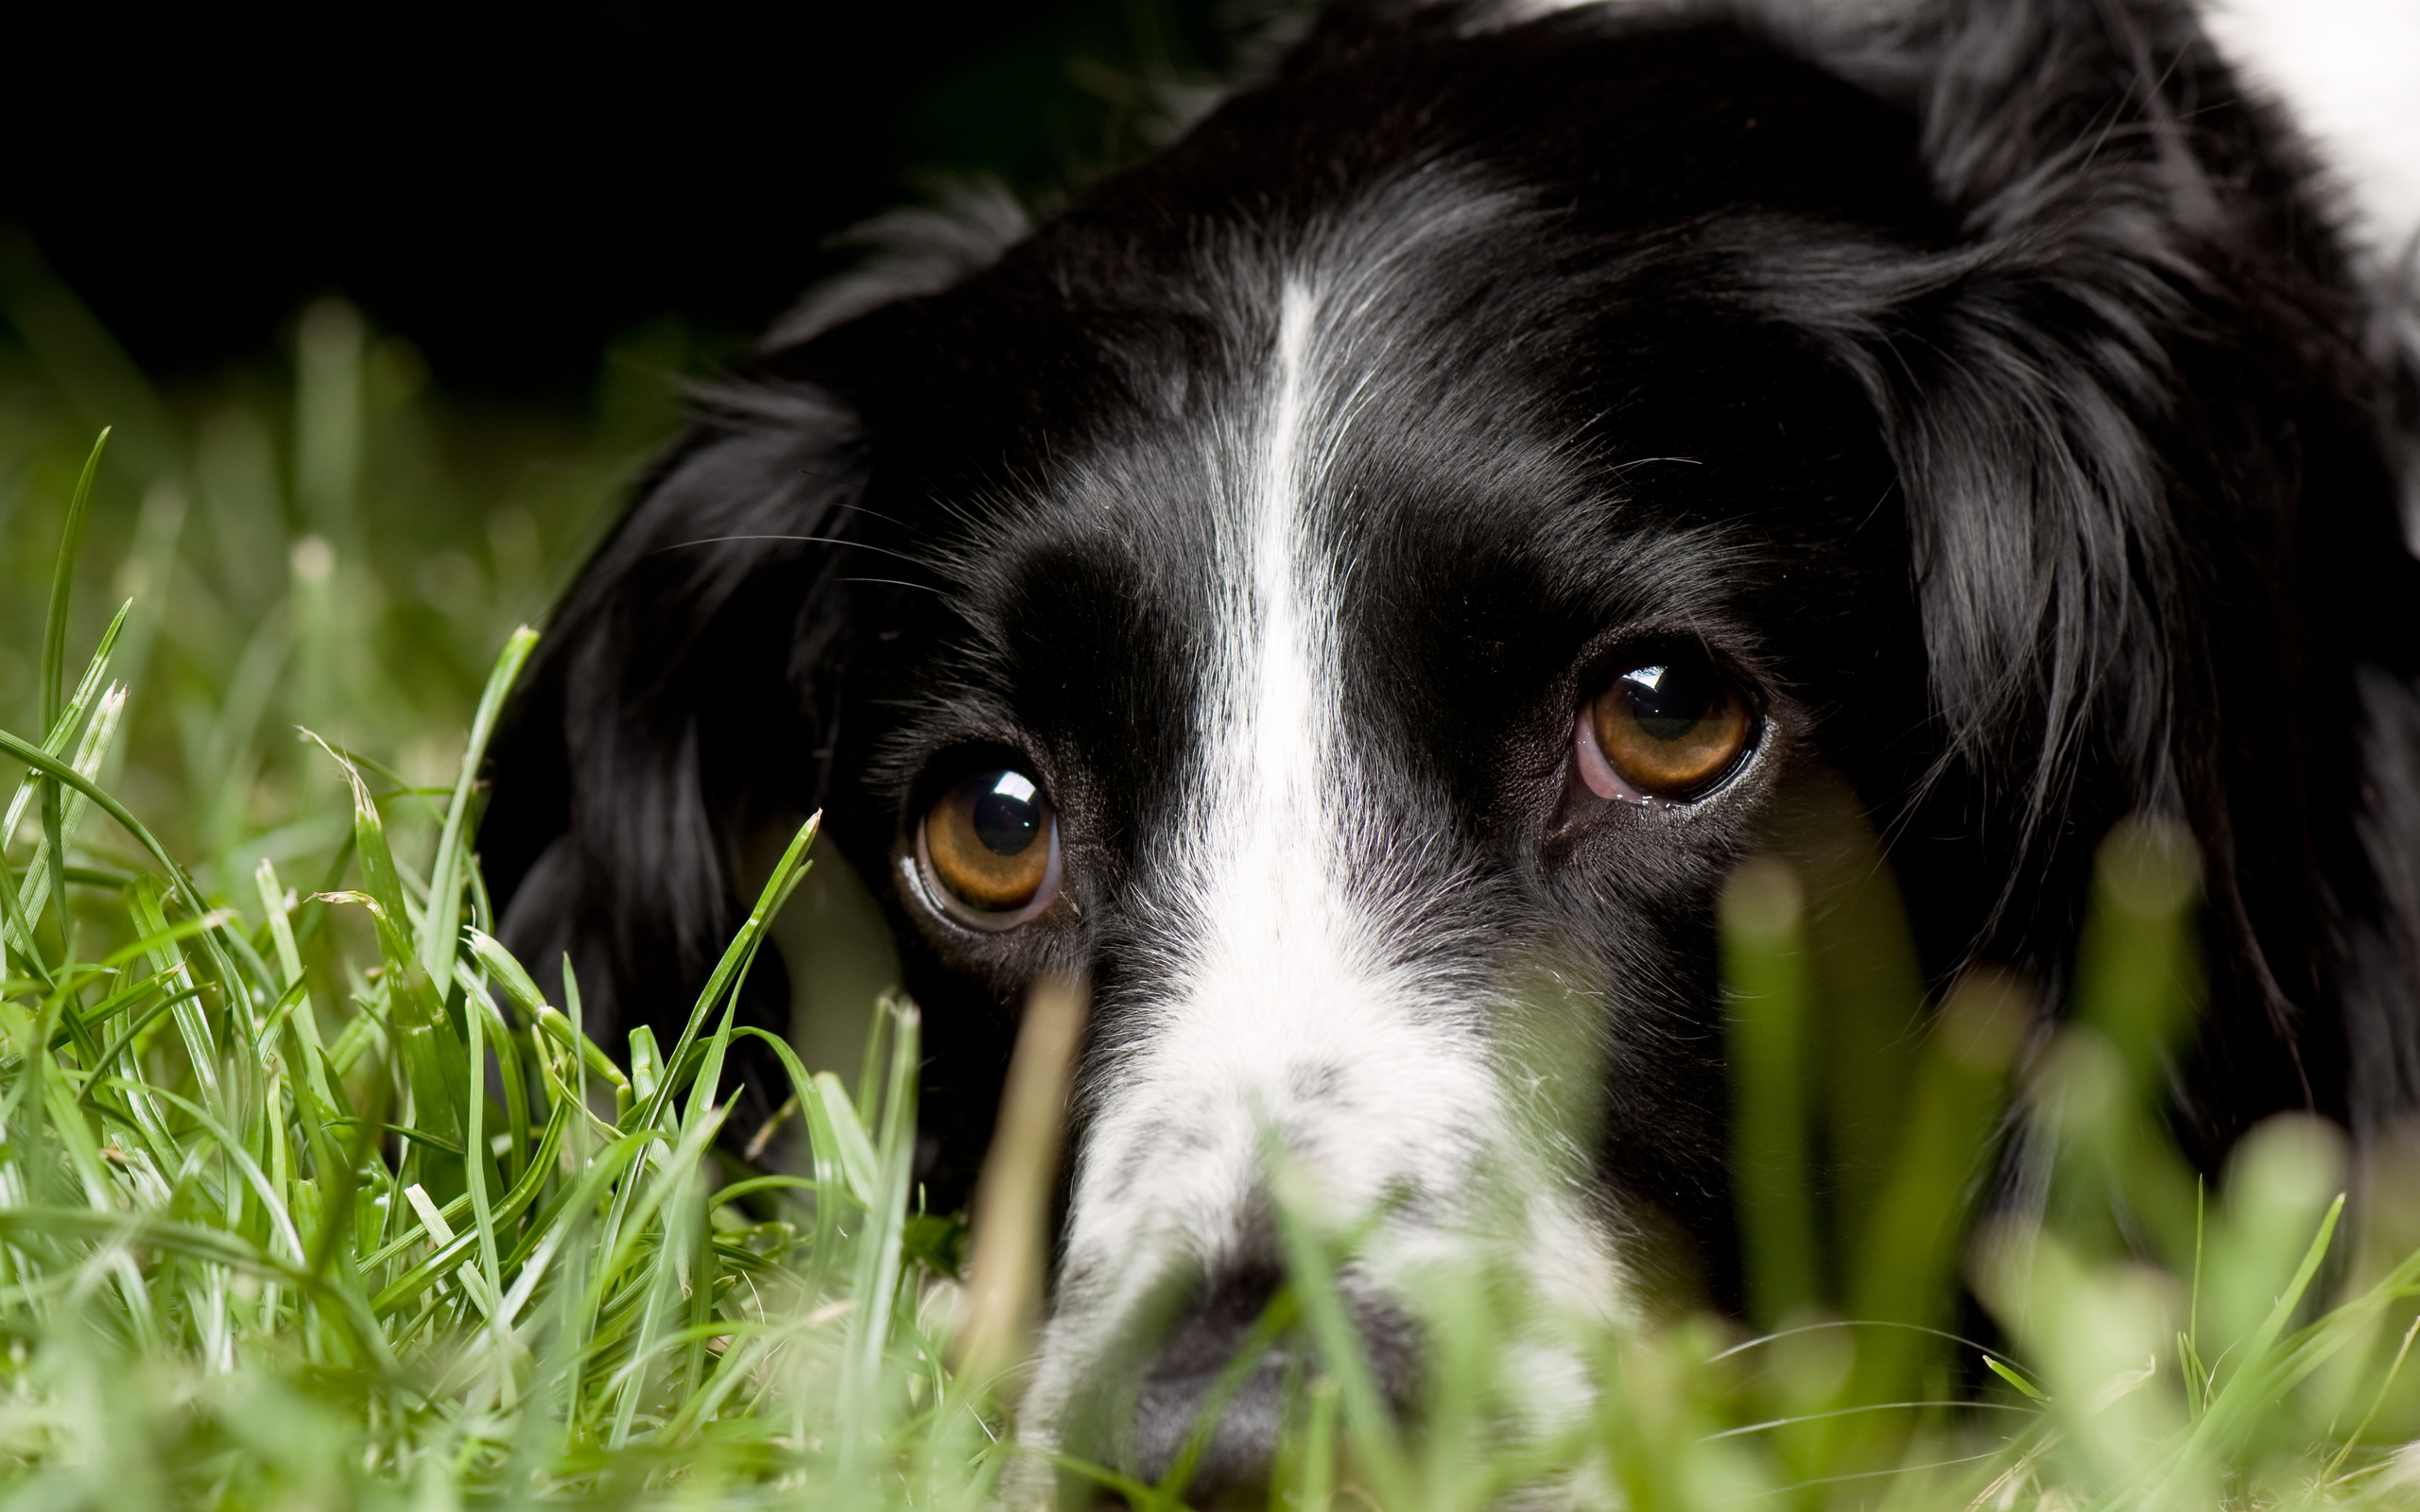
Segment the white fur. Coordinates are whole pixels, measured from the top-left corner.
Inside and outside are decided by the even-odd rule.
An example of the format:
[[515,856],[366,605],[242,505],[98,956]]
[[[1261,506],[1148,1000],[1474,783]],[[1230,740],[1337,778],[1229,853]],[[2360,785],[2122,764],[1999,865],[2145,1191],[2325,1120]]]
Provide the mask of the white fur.
[[2211,0],[2204,6],[2205,25],[2230,61],[2255,84],[2274,93],[2321,150],[2323,163],[2348,198],[2356,244],[2373,259],[2387,263],[2408,258],[2420,229],[2420,0]]
[[1197,696],[1199,757],[1183,811],[1197,816],[1172,857],[1174,977],[1126,1011],[1077,1170],[1063,1283],[1028,1407],[1042,1434],[1168,1277],[1211,1277],[1229,1264],[1269,1263],[1266,1187],[1271,1147],[1282,1149],[1318,1198],[1321,1220],[1342,1225],[1408,1191],[1425,1200],[1419,1212],[1392,1223],[1364,1257],[1373,1281],[1456,1244],[1454,1216],[1487,1201],[1496,1240],[1550,1230],[1549,1263],[1573,1273],[1556,1292],[1608,1307],[1616,1264],[1565,1181],[1481,1179],[1578,1165],[1573,1131],[1532,1129],[1521,1074],[1486,1025],[1520,1017],[1474,999],[1467,983],[1425,976],[1387,946],[1401,911],[1384,905],[1387,842],[1338,716],[1344,690],[1337,643],[1338,574],[1322,528],[1327,468],[1386,345],[1364,316],[1392,292],[1387,270],[1409,240],[1478,229],[1450,215],[1413,226],[1384,216],[1287,277],[1254,322],[1269,333],[1248,396],[1209,470],[1224,482],[1210,589],[1218,618],[1217,645]]

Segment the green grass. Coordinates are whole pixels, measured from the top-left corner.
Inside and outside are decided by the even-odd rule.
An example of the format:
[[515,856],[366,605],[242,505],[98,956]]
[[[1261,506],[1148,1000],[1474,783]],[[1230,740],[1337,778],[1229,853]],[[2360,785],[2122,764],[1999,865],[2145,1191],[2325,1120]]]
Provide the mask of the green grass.
[[[993,1284],[959,1287],[949,1215],[921,1214],[908,1180],[919,1022],[907,1003],[866,1004],[877,1028],[854,1079],[786,1062],[809,1163],[766,1177],[729,1153],[728,1003],[813,855],[802,832],[675,1043],[596,1044],[583,1030],[577,983],[506,954],[466,843],[481,795],[467,780],[549,590],[666,417],[672,346],[582,419],[456,412],[412,382],[408,352],[324,304],[298,331],[295,369],[167,397],[150,391],[60,290],[7,290],[22,344],[0,348],[0,517],[7,823],[0,909],[0,1494],[10,1507],[445,1507],[511,1503],[971,1507],[1028,1497],[1048,1468],[1016,1448],[1008,1388],[1029,1324],[1049,1129],[1023,1122],[976,1245]],[[2420,1505],[2420,1465],[2392,1452],[2420,1423],[2403,1351],[2420,1286],[2420,1201],[2389,1160],[2346,1213],[2347,1155],[2326,1129],[2289,1120],[2261,1129],[2205,1193],[2157,1118],[2162,1061],[2194,1013],[2190,843],[2151,825],[2108,841],[2067,1027],[2039,1055],[2020,1056],[2017,983],[1977,974],[1919,1022],[1923,990],[1870,835],[1836,804],[1812,810],[1724,898],[1752,1318],[1720,1319],[1676,1296],[1608,1320],[1536,1294],[1530,1257],[1485,1239],[1405,1281],[1436,1366],[1418,1424],[1388,1419],[1332,1284],[1359,1229],[1298,1199],[1282,1151],[1271,1151],[1290,1278],[1251,1348],[1290,1341],[1292,1421],[1274,1500],[1293,1510],[1477,1508],[1514,1497],[1635,1507]],[[1968,1229],[2013,1106],[2045,1220]],[[1184,1494],[1070,1463],[1061,1471],[1172,1508]],[[1047,1123],[1053,1057],[1036,1051],[1014,1073]],[[1973,1297],[1997,1327],[2004,1356],[1956,1339]]]

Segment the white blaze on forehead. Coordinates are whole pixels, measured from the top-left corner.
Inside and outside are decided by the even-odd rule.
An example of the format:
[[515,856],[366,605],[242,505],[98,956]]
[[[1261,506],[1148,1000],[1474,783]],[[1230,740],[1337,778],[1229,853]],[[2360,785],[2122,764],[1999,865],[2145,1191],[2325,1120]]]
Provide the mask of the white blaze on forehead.
[[[1486,1045],[1468,1010],[1411,970],[1391,967],[1384,924],[1356,899],[1355,862],[1383,851],[1370,832],[1378,821],[1341,727],[1335,578],[1319,516],[1326,466],[1346,422],[1355,376],[1341,360],[1347,334],[1322,329],[1330,307],[1315,285],[1288,281],[1248,420],[1224,442],[1212,590],[1218,637],[1198,698],[1197,763],[1184,805],[1191,819],[1168,859],[1172,979],[1147,987],[1097,1091],[1070,1217],[1069,1273],[1079,1279],[1095,1266],[1139,1289],[1168,1264],[1214,1269],[1257,1239],[1266,1136],[1274,1135],[1340,1213],[1370,1208],[1402,1186],[1444,1196],[1466,1180],[1473,1156],[1495,1142],[1502,1117]],[[1101,1295],[1098,1321],[1109,1327],[1122,1307]]]

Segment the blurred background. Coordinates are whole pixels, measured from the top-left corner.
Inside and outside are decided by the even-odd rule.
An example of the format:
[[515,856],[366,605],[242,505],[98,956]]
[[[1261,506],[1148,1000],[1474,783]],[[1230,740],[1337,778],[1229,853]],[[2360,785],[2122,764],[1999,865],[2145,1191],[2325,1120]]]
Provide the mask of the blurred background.
[[780,7],[653,0],[440,0],[424,6],[351,8],[286,3],[95,10],[45,6],[9,18],[0,112],[11,146],[1,207],[144,371],[168,383],[218,376],[231,361],[268,359],[307,299],[336,293],[355,302],[374,328],[413,341],[437,389],[455,396],[559,403],[587,393],[601,350],[630,333],[669,320],[709,343],[755,332],[812,278],[830,232],[911,196],[936,174],[991,174],[1031,195],[1131,158],[1161,123],[1155,95],[1222,67],[1233,37],[1261,19],[1225,0],[943,0],[916,7],[822,3]]
[[[880,210],[936,197],[953,178],[992,177],[1041,209],[1167,140],[1281,12],[1282,0],[947,0],[917,7],[816,4],[780,8],[658,0],[23,9],[0,26],[0,727],[35,733],[43,610],[67,500],[96,431],[113,425],[76,584],[69,676],[124,600],[134,604],[112,670],[134,693],[106,779],[214,890],[243,902],[261,856],[307,892],[347,831],[333,764],[296,737],[303,725],[379,764],[389,787],[451,785],[476,691],[510,627],[540,617],[678,421],[683,382],[712,370],[847,256],[833,235]],[[828,916],[842,943],[788,951],[808,995],[833,1001],[841,1041],[809,1058],[843,1065],[886,961],[846,947],[865,900],[829,874],[803,892],[794,916]],[[406,834],[431,809],[407,798],[389,808]]]

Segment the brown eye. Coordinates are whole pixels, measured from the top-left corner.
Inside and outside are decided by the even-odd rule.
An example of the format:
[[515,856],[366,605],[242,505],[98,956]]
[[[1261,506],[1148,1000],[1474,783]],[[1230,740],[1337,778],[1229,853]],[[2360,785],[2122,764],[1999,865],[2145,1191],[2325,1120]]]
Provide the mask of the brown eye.
[[1629,668],[1587,706],[1582,721],[1582,776],[1602,797],[1680,799],[1693,796],[1730,772],[1749,746],[1754,720],[1738,686],[1699,656],[1674,656],[1659,662]]
[[1053,809],[1031,777],[1014,769],[994,768],[969,775],[944,793],[928,811],[919,833],[920,858],[938,897],[963,921],[984,928],[1006,928],[1037,913],[1057,888],[1059,850]]

